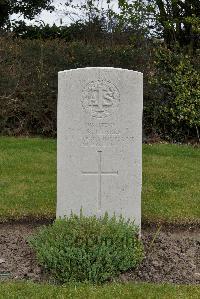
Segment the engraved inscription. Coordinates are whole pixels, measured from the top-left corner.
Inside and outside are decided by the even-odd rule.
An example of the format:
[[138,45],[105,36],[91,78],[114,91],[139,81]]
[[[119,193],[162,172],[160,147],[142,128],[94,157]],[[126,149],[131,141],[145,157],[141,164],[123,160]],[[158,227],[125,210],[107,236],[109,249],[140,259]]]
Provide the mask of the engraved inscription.
[[118,175],[118,171],[114,171],[110,172],[102,171],[102,151],[97,151],[98,155],[98,171],[82,171],[82,174],[87,175],[96,175],[98,176],[98,180],[97,203],[97,207],[98,211],[101,211],[102,192],[102,175]]
[[87,123],[87,127],[85,131],[86,131],[87,134],[100,135],[119,135],[120,133],[119,129],[117,129],[113,123],[104,123],[100,122],[96,124],[94,123]]
[[92,81],[88,83],[85,87],[82,92],[82,105],[85,111],[91,115],[93,117],[100,119],[104,118],[112,114],[116,107],[118,107],[120,99],[120,95],[118,90],[116,86],[112,83],[108,81],[100,80],[96,80],[98,81]]
[[111,135],[96,135],[98,136],[92,135],[86,135],[82,137],[81,145],[84,146],[104,146],[102,147],[110,146],[114,146],[119,144],[120,143],[130,144],[135,142],[135,138],[133,136],[129,136]]

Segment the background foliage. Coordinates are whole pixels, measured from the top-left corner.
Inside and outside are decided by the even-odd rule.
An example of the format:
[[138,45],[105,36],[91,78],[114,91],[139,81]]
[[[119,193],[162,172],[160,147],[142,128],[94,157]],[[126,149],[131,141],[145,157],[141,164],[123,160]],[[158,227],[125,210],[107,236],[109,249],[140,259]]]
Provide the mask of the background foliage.
[[199,140],[200,116],[200,79],[199,66],[196,60],[198,56],[194,58],[184,53],[177,51],[172,51],[165,48],[156,49],[155,55],[154,66],[155,74],[148,80],[149,84],[149,90],[155,94],[154,100],[149,102],[145,107],[145,117],[147,117],[145,124],[148,126],[147,131],[156,133],[163,138],[175,141],[185,140],[194,136]]
[[62,40],[38,40],[28,40],[16,39],[14,43],[12,38],[4,37],[0,39],[1,54],[3,58],[0,71],[0,129],[3,134],[25,135],[30,134],[40,134],[48,136],[56,136],[56,116],[57,94],[57,73],[62,70],[90,66],[113,66],[139,70],[147,74],[149,65],[151,58],[149,54],[150,49],[146,48],[142,56],[139,48],[135,48],[132,46],[122,46],[104,47],[88,44],[86,45],[81,42],[75,42],[67,43]]
[[24,21],[9,22],[9,16],[14,12],[19,12],[26,18],[31,19],[43,9],[53,10],[52,1],[21,1],[1,0],[0,5],[2,12],[0,26],[0,59],[1,63],[0,74],[0,134],[17,135],[33,135],[56,136],[57,77],[57,72],[66,69],[93,66],[108,66],[125,68],[144,72],[144,131],[147,138],[160,138],[176,142],[199,141],[200,71],[200,27],[199,18],[200,10],[199,1],[193,0],[169,0],[151,0],[147,1],[139,0],[130,1],[122,0],[118,1],[119,8],[118,13],[112,9],[113,0],[106,0],[107,6],[101,7],[98,0],[84,0],[78,3],[71,0],[65,1],[65,14],[70,15],[69,8],[76,8],[76,20],[67,26],[51,26],[43,24],[29,25]]

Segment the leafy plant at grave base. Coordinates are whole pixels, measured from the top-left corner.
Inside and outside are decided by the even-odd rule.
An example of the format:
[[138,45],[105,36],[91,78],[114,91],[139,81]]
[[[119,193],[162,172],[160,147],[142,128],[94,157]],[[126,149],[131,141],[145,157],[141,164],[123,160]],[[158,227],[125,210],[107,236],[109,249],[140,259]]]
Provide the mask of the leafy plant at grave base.
[[141,262],[144,256],[142,243],[138,238],[138,227],[129,221],[125,221],[122,217],[118,219],[115,217],[109,218],[106,213],[104,217],[98,218],[96,216],[84,217],[81,212],[80,216],[72,215],[68,218],[56,220],[53,225],[43,228],[37,235],[30,238],[29,243],[35,250],[39,262],[50,275],[59,283],[74,282],[86,282],[101,283],[117,275],[122,271],[135,267]]

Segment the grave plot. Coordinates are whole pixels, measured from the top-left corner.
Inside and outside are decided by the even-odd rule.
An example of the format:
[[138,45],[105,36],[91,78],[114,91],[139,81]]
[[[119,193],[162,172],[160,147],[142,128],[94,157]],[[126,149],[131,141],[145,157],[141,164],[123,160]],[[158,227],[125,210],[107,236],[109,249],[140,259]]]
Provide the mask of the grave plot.
[[[145,246],[145,258],[141,265],[135,270],[128,271],[120,275],[117,280],[119,282],[138,282],[191,284],[198,285],[200,282],[200,261],[199,257],[200,247],[200,227],[193,227],[188,228],[183,226],[174,226],[162,227],[156,236],[159,227],[145,226],[142,230],[142,239]],[[16,281],[20,279],[27,280],[31,280],[35,282],[48,282],[49,278],[43,270],[38,264],[34,251],[30,247],[27,241],[28,237],[36,233],[41,228],[41,224],[35,223],[27,223],[21,224],[14,223],[10,224],[0,224],[0,250],[1,254],[0,265],[0,281],[12,279]]]

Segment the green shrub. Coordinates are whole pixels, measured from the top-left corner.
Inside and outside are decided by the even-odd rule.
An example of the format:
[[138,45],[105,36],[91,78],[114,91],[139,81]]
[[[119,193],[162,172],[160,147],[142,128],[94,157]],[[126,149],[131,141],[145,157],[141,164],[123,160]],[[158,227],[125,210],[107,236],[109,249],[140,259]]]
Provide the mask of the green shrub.
[[196,137],[197,140],[200,140],[199,132],[200,128],[200,80],[199,65],[190,57],[179,52],[178,50],[173,52],[165,48],[161,48],[156,51],[155,68],[155,73],[149,81],[151,86],[150,88],[154,95],[154,101],[145,107],[145,122],[152,125],[154,130],[165,139],[177,141],[185,141],[189,137]]
[[200,118],[200,75],[194,68],[189,61],[185,59],[180,61],[178,65],[174,69],[174,74],[168,82],[169,89],[171,90],[171,97],[169,97],[169,102],[167,106],[163,108],[163,113],[168,113],[170,118],[173,126],[182,127],[187,126],[188,128],[192,128],[196,129],[198,139],[199,138]]
[[199,111],[200,99],[200,53],[196,52],[195,56],[184,55],[183,49],[170,50],[149,41],[146,46],[141,45],[109,43],[108,45],[82,42],[66,42],[60,39],[45,40],[39,39],[32,40],[19,38],[15,39],[8,35],[0,37],[0,54],[1,58],[0,79],[0,135],[41,135],[51,137],[56,137],[57,131],[57,72],[65,69],[69,69],[93,66],[106,66],[136,70],[144,73],[144,113],[143,126],[146,135],[158,135],[163,139],[171,141],[186,141],[190,139],[200,139]]
[[132,222],[126,221],[122,218],[117,220],[115,217],[110,218],[106,215],[102,218],[71,215],[70,217],[63,219],[56,220],[53,225],[43,228],[38,235],[32,237],[29,241],[31,245],[35,250],[39,262],[50,275],[59,283],[74,282],[88,282],[101,283],[117,275],[122,271],[135,267],[140,263],[143,257],[143,247],[141,242],[138,238],[138,228]]
[[149,59],[149,49],[138,49],[133,46],[125,45],[119,45],[102,46],[87,44],[80,42],[72,42],[68,43],[63,40],[56,39],[50,40],[42,40],[38,39],[34,40],[14,39],[10,36],[6,37],[2,36],[0,39],[0,55],[1,59],[0,76],[0,134],[7,135],[41,135],[51,137],[56,137],[57,111],[57,79],[58,71],[69,69],[93,66],[104,66],[119,67],[137,70],[145,72]]

